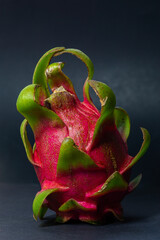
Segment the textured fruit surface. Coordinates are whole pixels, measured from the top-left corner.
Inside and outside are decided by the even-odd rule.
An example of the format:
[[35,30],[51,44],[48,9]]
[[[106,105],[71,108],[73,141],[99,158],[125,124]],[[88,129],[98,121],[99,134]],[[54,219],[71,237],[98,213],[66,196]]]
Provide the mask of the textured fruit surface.
[[[141,128],[143,136],[143,143],[140,150],[134,158],[128,154],[127,141],[130,131],[130,120],[125,110],[116,106],[116,99],[114,94],[110,87],[103,83],[92,80],[93,76],[93,65],[90,59],[82,52],[76,49],[67,49],[60,47],[52,49],[42,56],[35,69],[33,76],[33,83],[22,90],[17,100],[17,109],[25,118],[21,125],[20,132],[27,156],[34,167],[41,186],[41,191],[37,193],[33,202],[33,212],[35,220],[39,217],[41,220],[49,207],[51,209],[57,213],[56,221],[63,223],[71,219],[77,219],[93,224],[100,223],[111,214],[120,220],[123,218],[121,201],[126,194],[134,190],[141,180],[141,174],[130,182],[130,169],[145,153],[150,143],[150,135],[146,129]],[[62,71],[64,63],[60,62],[50,64],[51,58],[64,53],[70,53],[76,56],[84,62],[88,70],[88,75],[83,88],[84,101],[81,103],[77,96],[71,81]],[[89,94],[90,86],[99,97],[101,104],[101,112],[95,107]],[[29,122],[34,134],[35,142],[33,148],[28,140],[26,127]],[[53,93],[50,95],[49,87]]]

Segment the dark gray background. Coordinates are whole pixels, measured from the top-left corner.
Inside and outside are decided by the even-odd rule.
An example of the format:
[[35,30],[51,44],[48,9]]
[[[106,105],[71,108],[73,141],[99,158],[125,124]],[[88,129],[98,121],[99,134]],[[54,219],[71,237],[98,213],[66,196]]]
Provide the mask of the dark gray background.
[[[28,161],[20,138],[19,129],[20,124],[23,118],[16,110],[16,100],[20,91],[32,81],[32,75],[36,64],[40,57],[48,50],[57,46],[62,46],[80,49],[90,57],[94,64],[95,70],[94,79],[104,82],[112,88],[117,98],[117,105],[126,109],[131,119],[131,132],[128,143],[129,147],[129,153],[135,155],[141,146],[142,136],[139,127],[141,126],[147,128],[151,134],[152,138],[150,148],[143,159],[134,168],[133,175],[143,171],[143,180],[140,186],[149,189],[159,187],[160,149],[159,123],[160,121],[160,67],[160,6],[159,1],[105,1],[101,0],[83,1],[49,1],[10,1],[0,1],[0,75],[1,91],[0,98],[1,106],[0,129],[0,182],[37,182],[36,176],[32,167]],[[64,70],[73,82],[80,99],[82,100],[82,87],[87,74],[86,68],[79,60],[72,56],[63,55],[54,61],[64,60],[66,63]],[[91,92],[97,107],[100,107],[98,98]],[[31,130],[29,136],[33,142]]]
[[[159,190],[160,184],[159,176],[160,162],[160,138],[159,133],[160,111],[160,1],[112,0],[71,0],[33,1],[0,0],[0,101],[1,105],[0,112],[0,220],[0,239],[7,240],[17,239],[21,240],[54,239],[87,239],[121,239],[125,240],[160,239],[159,225],[160,221],[160,194]],[[138,189],[123,200],[125,223],[116,222],[105,226],[92,226],[80,223],[76,224],[70,223],[63,225],[55,225],[53,214],[44,221],[36,223],[32,220],[32,202],[35,195],[40,188],[33,168],[27,159],[19,132],[19,128],[23,117],[16,111],[16,100],[21,90],[32,82],[32,75],[39,58],[48,50],[57,46],[62,46],[80,49],[86,53],[94,63],[95,69],[94,79],[104,82],[112,88],[117,97],[117,105],[126,109],[131,119],[131,133],[128,141],[129,153],[135,155],[141,146],[142,138],[139,126],[147,128],[151,135],[151,144],[149,150],[133,169],[133,176],[141,172],[143,173],[143,179]],[[72,80],[79,97],[82,101],[82,87],[87,75],[85,65],[73,56],[63,55],[54,60],[67,62],[64,71]],[[92,96],[95,100],[96,107],[100,107],[98,99],[91,90]],[[29,138],[33,144],[33,134],[29,128]]]

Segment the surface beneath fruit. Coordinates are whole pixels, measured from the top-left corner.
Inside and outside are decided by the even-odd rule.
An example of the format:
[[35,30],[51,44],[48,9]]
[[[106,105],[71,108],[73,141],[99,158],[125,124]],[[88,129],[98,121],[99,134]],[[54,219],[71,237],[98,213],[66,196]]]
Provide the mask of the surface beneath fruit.
[[58,239],[65,240],[70,239],[79,240],[83,239],[84,240],[90,239],[95,240],[99,239],[103,240],[108,239],[117,240],[122,240],[149,239],[156,240],[160,239],[160,231],[159,227],[160,219],[160,193],[158,193],[152,189],[152,193],[145,192],[138,189],[134,192],[126,197],[122,204],[124,211],[125,222],[120,222],[112,220],[103,225],[94,226],[86,223],[76,222],[70,222],[63,224],[55,224],[55,216],[52,211],[48,211],[44,220],[35,222],[32,216],[32,203],[34,195],[40,189],[39,185],[27,184],[0,184],[0,191],[1,189],[0,200],[1,204],[0,209],[1,214],[0,219],[0,239],[7,240],[13,240],[17,239],[24,240],[32,239],[30,240]]

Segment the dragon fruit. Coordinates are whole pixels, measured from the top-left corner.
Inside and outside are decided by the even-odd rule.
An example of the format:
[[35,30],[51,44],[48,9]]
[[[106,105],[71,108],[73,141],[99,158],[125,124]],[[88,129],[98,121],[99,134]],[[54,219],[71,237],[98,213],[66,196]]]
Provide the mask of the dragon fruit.
[[[56,212],[56,221],[63,223],[71,219],[79,220],[93,224],[100,223],[107,219],[107,216],[113,215],[119,220],[123,219],[123,214],[121,205],[121,201],[125,195],[134,190],[141,180],[141,174],[130,182],[130,171],[132,167],[145,153],[150,143],[150,135],[146,129],[141,128],[143,135],[143,143],[140,150],[134,158],[128,154],[127,141],[130,131],[130,121],[129,117],[124,109],[116,107],[116,99],[114,94],[110,87],[103,83],[92,80],[93,74],[93,65],[90,59],[81,51],[74,49],[66,49],[62,47],[52,49],[42,56],[35,69],[33,76],[33,83],[22,90],[17,99],[17,109],[25,118],[22,123],[20,129],[21,137],[29,160],[33,165],[42,189],[37,193],[33,202],[33,214],[35,219],[39,218],[43,218],[48,208]],[[80,102],[70,80],[62,71],[64,63],[60,62],[50,64],[51,58],[65,53],[70,53],[76,56],[84,62],[88,70],[88,75],[83,88],[84,101]],[[101,105],[101,112],[94,106],[89,93],[89,88],[91,86],[100,99]],[[32,147],[28,139],[26,127],[28,122],[33,131],[35,139],[35,143]],[[49,87],[52,92],[50,95]]]

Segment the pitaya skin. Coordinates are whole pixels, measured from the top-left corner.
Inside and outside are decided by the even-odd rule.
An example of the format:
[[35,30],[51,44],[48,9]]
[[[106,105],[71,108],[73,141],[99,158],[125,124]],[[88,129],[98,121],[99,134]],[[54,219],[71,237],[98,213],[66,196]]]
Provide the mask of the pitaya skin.
[[[123,214],[121,204],[120,204],[125,195],[134,190],[140,182],[142,175],[138,175],[135,179],[130,182],[130,174],[132,166],[142,157],[148,148],[150,143],[150,135],[146,129],[141,128],[143,136],[143,143],[140,150],[134,158],[128,154],[127,141],[130,131],[130,119],[125,110],[119,107],[115,107],[116,103],[116,99],[114,94],[110,87],[103,83],[92,80],[94,68],[90,59],[82,52],[76,49],[66,49],[63,47],[58,47],[52,49],[43,55],[36,67],[33,76],[33,83],[22,90],[19,95],[17,101],[17,109],[25,118],[21,125],[20,131],[22,139],[28,159],[33,165],[41,186],[41,191],[37,193],[33,202],[33,214],[35,219],[39,218],[43,218],[48,208],[52,209],[57,214],[56,221],[63,223],[71,219],[79,220],[94,224],[103,223],[112,213],[118,220],[123,220]],[[51,58],[64,53],[70,53],[76,56],[84,62],[88,70],[88,75],[83,88],[84,101],[80,102],[70,80],[62,71],[64,63],[60,62],[50,64]],[[89,94],[89,87],[92,87],[96,94],[99,96],[101,104],[101,112],[94,105]],[[26,127],[29,122],[34,134],[35,142],[33,149],[28,139]],[[50,95],[49,86],[53,93]]]

